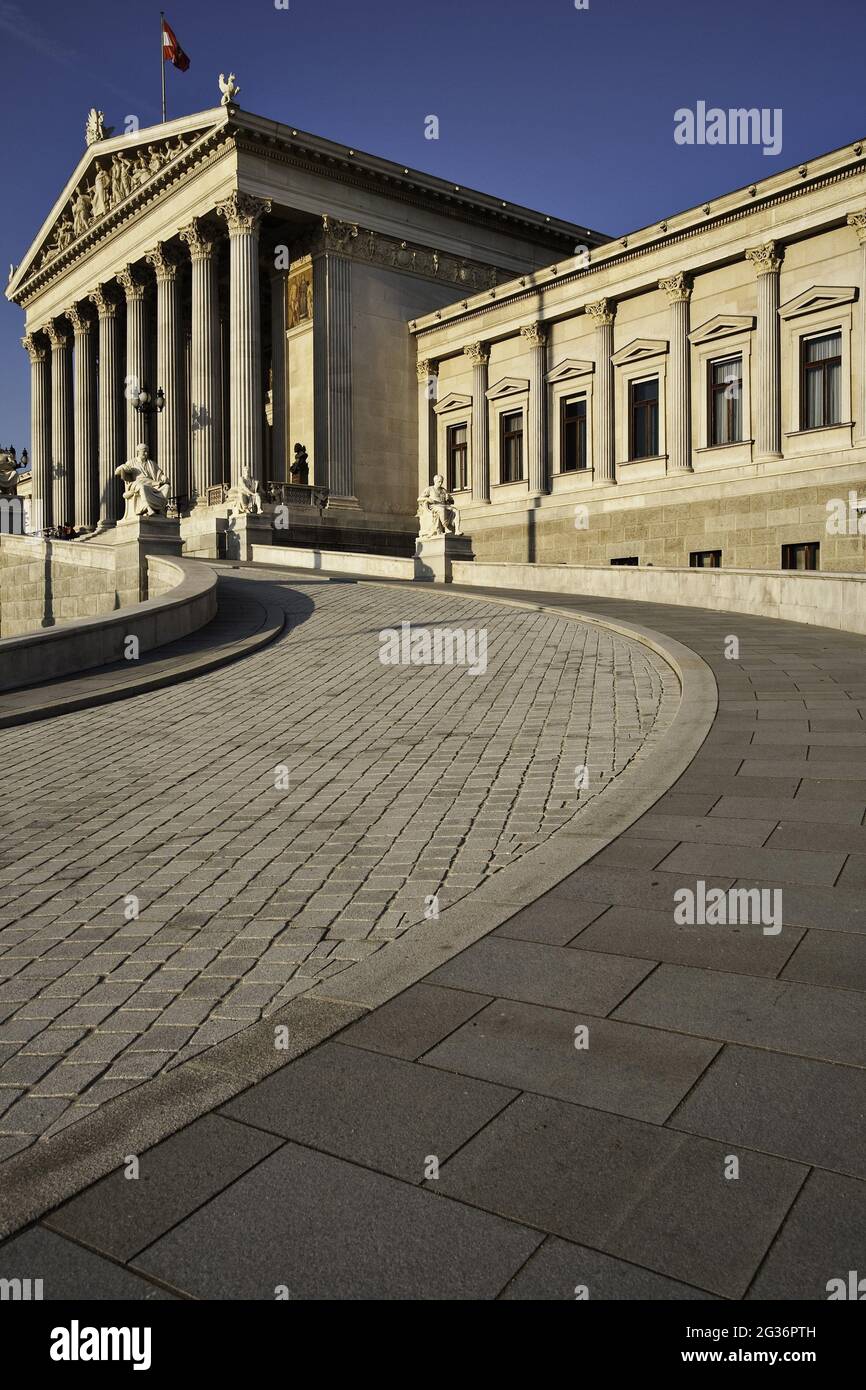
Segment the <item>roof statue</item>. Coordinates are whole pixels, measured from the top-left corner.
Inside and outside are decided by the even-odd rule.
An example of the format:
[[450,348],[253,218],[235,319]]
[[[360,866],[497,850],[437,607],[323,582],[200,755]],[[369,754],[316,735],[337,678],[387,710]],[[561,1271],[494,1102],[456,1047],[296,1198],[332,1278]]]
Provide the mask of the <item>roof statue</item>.
[[105,127],[105,117],[103,112],[92,107],[88,114],[85,127],[86,141],[88,147],[111,134],[111,129]]
[[224,107],[234,104],[235,100],[241,89],[239,85],[236,81],[234,72],[229,74],[227,80],[222,72],[219,76],[219,86],[222,94],[221,103]]

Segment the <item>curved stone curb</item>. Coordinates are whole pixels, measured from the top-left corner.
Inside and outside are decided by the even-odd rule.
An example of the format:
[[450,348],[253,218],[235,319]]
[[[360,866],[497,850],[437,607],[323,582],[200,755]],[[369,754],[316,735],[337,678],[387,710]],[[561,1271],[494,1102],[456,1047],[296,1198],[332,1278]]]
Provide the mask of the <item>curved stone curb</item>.
[[[634,624],[607,620],[530,601],[484,597],[477,601],[533,610],[612,630],[647,646],[667,661],[680,679],[680,704],[669,728],[594,801],[591,836],[563,827],[513,865],[501,870],[469,898],[442,912],[433,941],[429,924],[421,924],[341,974],[338,982],[316,987],[249,1028],[112,1101],[50,1139],[40,1141],[3,1163],[0,1193],[0,1237],[8,1236],[114,1170],[128,1154],[143,1152],[335,1034],[373,1008],[390,999],[519,911],[591,859],[650,808],[678,779],[696,755],[714,721],[718,702],[716,683],[709,667],[695,652],[663,634]],[[275,1049],[275,1028],[287,1028],[288,1049]],[[425,593],[449,599],[448,588],[425,586]]]
[[[69,685],[93,681],[93,689],[79,693],[58,694],[54,699],[47,698],[53,686],[30,687],[0,695],[0,729],[29,723],[114,702],[192,679],[242,658],[275,640],[285,627],[286,611],[278,604],[262,604],[254,600],[262,613],[261,624],[246,636],[197,653],[192,651],[187,660],[172,661],[170,646],[160,649],[158,655],[170,663],[169,669],[143,669],[134,680],[125,679],[111,685],[111,672],[102,673],[102,684],[98,670],[68,677]],[[207,639],[208,625],[189,638],[179,639],[184,642]],[[33,701],[11,710],[9,705],[29,696]],[[214,622],[220,617],[218,608]]]

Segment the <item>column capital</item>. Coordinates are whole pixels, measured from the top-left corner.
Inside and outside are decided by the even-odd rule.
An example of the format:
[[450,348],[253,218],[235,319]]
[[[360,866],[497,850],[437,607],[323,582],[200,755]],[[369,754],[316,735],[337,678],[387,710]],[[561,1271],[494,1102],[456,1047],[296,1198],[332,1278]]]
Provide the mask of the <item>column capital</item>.
[[230,236],[254,233],[258,231],[262,218],[271,211],[272,203],[270,199],[262,199],[236,190],[228,198],[217,203],[215,211],[226,220]]
[[207,229],[200,218],[193,218],[192,221],[179,229],[178,235],[188,248],[192,261],[208,260],[214,253],[217,243],[216,235]]
[[593,319],[595,327],[608,327],[613,325],[616,309],[615,303],[606,297],[585,306],[585,311]]
[[489,345],[483,342],[480,341],[464,346],[464,353],[469,358],[472,363],[473,367],[486,366],[489,362],[490,356]]
[[347,253],[349,249],[349,242],[359,236],[359,228],[357,224],[332,218],[327,214],[322,214],[322,242],[325,250],[341,253]]
[[143,300],[146,294],[147,287],[145,282],[140,277],[140,272],[131,264],[127,264],[116,276],[118,282],[122,288],[128,303]]
[[118,302],[115,296],[109,292],[108,286],[101,282],[89,296],[91,302],[97,310],[99,318],[114,318],[117,312]]
[[157,283],[171,283],[175,281],[179,267],[179,261],[175,253],[171,251],[164,242],[159,242],[154,248],[145,254],[145,259],[148,265],[154,270]]
[[35,364],[45,362],[48,354],[47,349],[43,341],[40,341],[38,333],[27,333],[21,340],[22,346],[27,353],[31,363]]
[[658,286],[667,296],[669,303],[687,302],[690,298],[692,291],[692,283],[690,277],[686,274],[681,272],[672,276],[659,279]]
[[83,304],[74,304],[67,312],[67,317],[71,322],[76,337],[89,333],[93,325],[93,321],[88,315],[85,310]]
[[432,377],[438,376],[439,372],[439,363],[434,359],[418,359],[416,366],[418,383],[424,383]]
[[51,345],[52,350],[67,347],[69,342],[69,335],[62,330],[57,319],[50,319],[46,324],[45,329]]
[[528,343],[532,348],[543,348],[547,341],[547,335],[542,324],[537,321],[520,326],[520,334]]
[[866,245],[866,209],[848,214],[846,221],[849,226],[853,226],[857,233],[859,243],[861,246]]
[[759,246],[745,249],[745,258],[754,268],[756,275],[779,273],[781,266],[784,252],[782,247],[774,241],[769,241]]

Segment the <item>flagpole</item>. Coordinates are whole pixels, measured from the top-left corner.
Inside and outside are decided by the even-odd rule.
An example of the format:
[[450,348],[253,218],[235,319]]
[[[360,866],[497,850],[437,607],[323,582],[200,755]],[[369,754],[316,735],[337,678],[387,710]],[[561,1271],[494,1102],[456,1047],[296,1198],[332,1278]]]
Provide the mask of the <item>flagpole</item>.
[[161,63],[161,79],[162,101],[162,123],[166,123],[166,97],[165,74],[164,39],[164,25],[165,13],[160,11],[161,23],[160,47]]

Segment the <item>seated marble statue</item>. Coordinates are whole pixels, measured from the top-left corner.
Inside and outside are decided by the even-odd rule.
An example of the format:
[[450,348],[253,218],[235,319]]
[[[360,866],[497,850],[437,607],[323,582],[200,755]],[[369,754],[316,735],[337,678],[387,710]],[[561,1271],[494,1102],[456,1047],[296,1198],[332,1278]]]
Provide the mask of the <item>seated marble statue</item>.
[[18,476],[16,464],[16,454],[14,448],[7,449],[0,447],[0,496],[16,495]]
[[261,514],[262,510],[262,500],[259,480],[248,474],[242,474],[238,482],[230,488],[227,499],[229,515]]
[[115,470],[116,474],[125,484],[123,496],[126,503],[125,521],[140,518],[166,516],[170,490],[169,480],[156,462],[149,458],[147,445],[143,443],[137,446],[134,458],[121,465]]
[[454,503],[453,495],[448,492],[444,485],[443,475],[436,474],[431,485],[424,489],[418,500],[418,516],[420,524],[420,538],[425,539],[448,534],[458,536],[462,534],[460,527],[460,514]]

